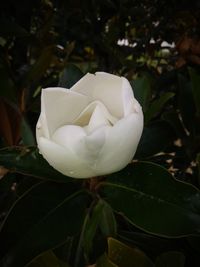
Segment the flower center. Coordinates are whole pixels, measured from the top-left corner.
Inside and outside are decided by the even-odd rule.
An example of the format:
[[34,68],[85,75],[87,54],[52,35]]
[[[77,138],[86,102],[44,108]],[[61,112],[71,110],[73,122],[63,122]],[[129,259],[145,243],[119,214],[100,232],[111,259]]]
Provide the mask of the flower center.
[[117,122],[117,118],[111,115],[110,113],[105,106],[105,105],[98,101],[95,101],[89,104],[81,113],[72,124],[75,125],[80,126],[84,128],[86,132],[90,133],[91,132],[102,126],[112,126]]

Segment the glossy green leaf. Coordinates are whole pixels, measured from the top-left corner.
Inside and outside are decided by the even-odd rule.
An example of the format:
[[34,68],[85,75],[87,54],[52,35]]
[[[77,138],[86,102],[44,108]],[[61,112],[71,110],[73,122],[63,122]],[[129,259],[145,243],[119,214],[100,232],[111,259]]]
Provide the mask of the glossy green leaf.
[[17,98],[16,95],[16,90],[15,85],[11,77],[10,70],[7,65],[2,59],[0,62],[0,75],[1,85],[0,96],[10,101],[9,103],[16,103]]
[[103,235],[106,237],[115,237],[117,233],[117,225],[116,221],[115,216],[111,207],[107,202],[102,199],[101,200],[103,206],[101,215],[99,223],[99,226]]
[[76,235],[81,229],[89,199],[89,195],[83,191],[77,191],[77,186],[71,183],[66,184],[62,184],[50,182],[43,182],[34,186],[18,199],[10,211],[2,226],[0,234],[0,241],[5,244],[1,249],[2,260],[0,263],[2,267],[23,266],[25,265],[38,255],[45,251],[55,247],[66,241],[67,237],[70,236]]
[[182,236],[200,232],[200,191],[192,185],[175,180],[167,170],[158,165],[147,162],[136,162],[119,172],[108,176],[106,181],[101,183],[102,193],[109,204],[117,211],[124,215],[131,223],[144,230],[161,236],[174,237]]
[[166,251],[172,250],[176,250],[181,247],[181,239],[174,239],[165,238],[153,235],[147,233],[131,231],[121,231],[118,233],[118,237],[119,235],[121,241],[125,242],[131,245],[131,244],[138,247],[144,251],[149,253],[155,257],[156,256]]
[[154,100],[152,104],[149,107],[145,113],[145,123],[147,123],[154,117],[159,114],[159,111],[160,113],[163,107],[169,99],[171,99],[174,95],[174,93],[168,92],[166,93],[165,93],[158,99]]
[[19,37],[29,37],[30,35],[22,26],[18,24],[11,18],[9,18],[5,16],[1,16],[0,21],[0,30],[1,36],[10,37],[14,37],[12,36]]
[[92,203],[85,218],[82,229],[80,237],[77,248],[75,264],[75,266],[78,266],[79,262],[81,261],[82,251],[84,251],[85,258],[88,259],[93,249],[93,245],[95,245],[95,241],[94,239],[97,234],[97,229],[98,231],[100,227],[102,233],[104,237],[113,236],[117,235],[116,234],[116,223],[113,212],[110,206],[103,199],[99,199],[97,203]]
[[153,267],[154,265],[151,261],[142,251],[135,247],[135,248],[130,247],[123,243],[115,239],[109,237],[108,242],[108,258],[119,267]]
[[84,242],[83,246],[87,254],[91,251],[93,242],[93,239],[96,233],[97,227],[100,226],[101,230],[105,236],[111,236],[116,235],[116,223],[111,207],[104,200],[100,199],[99,200],[88,217],[87,220],[85,227],[83,240]]
[[171,251],[161,254],[156,260],[155,267],[184,267],[185,265],[185,255],[184,257],[183,253],[176,251]]
[[138,77],[136,80],[132,81],[131,80],[131,85],[132,85],[135,97],[138,101],[142,107],[144,112],[145,111],[146,111],[150,97],[151,91],[150,80],[147,75],[143,75],[142,77]]
[[198,171],[198,181],[200,186],[200,153],[197,154],[197,158],[196,161],[197,159]]
[[23,81],[25,86],[28,84],[34,84],[39,80],[40,80],[50,66],[50,65],[53,60],[54,59],[56,50],[58,50],[57,46],[55,45],[47,45],[49,46],[45,46],[37,59],[34,63],[35,64],[31,65],[30,69],[27,73],[26,76]]
[[200,253],[200,236],[196,235],[198,236],[191,236],[187,237],[187,240],[189,244],[193,249],[193,250],[198,252],[199,255]]
[[83,235],[83,244],[84,250],[87,256],[91,251],[94,237],[96,233],[102,213],[103,207],[103,203],[100,199],[97,204],[96,204],[91,212],[91,214],[88,214],[85,225]]
[[181,137],[182,138],[186,136],[185,130],[183,124],[180,119],[180,117],[177,111],[173,110],[171,111],[169,111],[162,114],[162,119],[166,121],[171,125],[175,132],[177,137]]
[[35,139],[32,131],[26,119],[23,117],[21,121],[21,132],[23,145],[28,146],[34,146],[35,144]]
[[41,255],[35,259],[29,264],[28,263],[27,267],[68,267],[70,266],[66,263],[58,259],[55,255],[50,249],[49,251],[45,252]]
[[60,77],[58,86],[70,89],[76,82],[82,78],[83,74],[79,68],[75,65],[73,64],[69,64],[63,71]]
[[138,146],[135,157],[141,159],[152,156],[160,152],[166,150],[167,146],[171,145],[173,140],[176,139],[176,136],[173,129],[170,124],[165,121],[159,121],[151,123],[148,126],[144,127],[144,128],[141,139]]
[[101,256],[98,260],[96,264],[96,267],[120,267],[112,262],[111,261],[106,254],[105,254]]
[[181,114],[182,119],[186,128],[191,131],[194,127],[194,116],[196,111],[195,107],[194,98],[193,99],[191,84],[183,75],[179,74],[178,77],[179,90],[178,99],[178,103]]
[[200,86],[200,75],[195,69],[191,68],[189,68],[189,72],[191,80],[192,87],[192,91],[194,99],[195,105],[199,115],[200,115],[200,88],[199,90]]
[[70,180],[74,181],[74,179],[68,177],[61,174],[51,167],[43,157],[39,154],[38,150],[34,147],[8,147],[10,148],[5,148],[0,150],[0,164],[8,169],[12,172],[15,172],[44,179],[52,180],[60,182],[60,181],[64,182],[68,182],[68,180]]

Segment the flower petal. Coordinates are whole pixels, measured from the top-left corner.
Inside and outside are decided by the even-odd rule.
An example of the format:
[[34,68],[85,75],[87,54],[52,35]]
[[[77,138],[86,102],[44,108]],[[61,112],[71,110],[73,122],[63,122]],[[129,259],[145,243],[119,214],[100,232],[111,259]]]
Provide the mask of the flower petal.
[[[73,121],[73,124],[81,126],[85,128],[88,126],[92,131],[92,128],[96,128],[96,126],[98,127],[101,125],[112,124],[112,125],[116,123],[117,122],[117,118],[111,115],[107,109],[104,104],[99,101],[95,101],[91,103],[81,112],[81,113],[75,121]],[[89,127],[93,125],[95,127]]]
[[101,101],[107,108],[114,117],[120,118],[124,116],[124,110],[122,98],[122,92],[123,88],[122,87],[123,79],[120,77],[110,74],[102,72],[98,72],[94,75],[89,73],[86,75],[77,83],[69,90],[74,91],[75,91],[90,97],[90,102],[97,100]]
[[70,150],[67,149],[45,138],[42,137],[38,139],[38,146],[43,156],[53,168],[65,175],[76,178],[85,178],[92,177],[96,176],[96,173],[90,167],[89,169],[87,165],[83,160]]
[[143,127],[143,115],[141,111],[138,113],[133,113],[123,119],[118,121],[115,125],[107,130],[106,141],[102,150],[99,156],[98,164],[96,166],[96,172],[100,175],[111,173],[119,170],[126,166],[132,159],[135,153],[142,133]]
[[123,81],[122,86],[122,99],[123,103],[124,117],[132,113],[136,112],[137,107],[139,104],[135,98],[134,97],[133,91],[131,86],[129,82],[126,78],[122,77]]
[[48,139],[53,134],[56,129],[64,125],[69,124],[75,119],[88,104],[89,102],[87,97],[76,92],[71,91],[67,89],[56,87],[58,88],[48,88],[42,90],[41,101],[41,125],[46,129],[42,131]]
[[53,134],[52,139],[52,141],[64,148],[78,158],[79,158],[79,162],[81,161],[85,164],[85,168],[94,168],[94,165],[96,161],[97,157],[101,150],[105,142],[105,131],[104,127],[102,127],[95,131],[91,134],[90,135],[86,135],[86,131],[82,127],[74,125],[69,125],[61,127]]

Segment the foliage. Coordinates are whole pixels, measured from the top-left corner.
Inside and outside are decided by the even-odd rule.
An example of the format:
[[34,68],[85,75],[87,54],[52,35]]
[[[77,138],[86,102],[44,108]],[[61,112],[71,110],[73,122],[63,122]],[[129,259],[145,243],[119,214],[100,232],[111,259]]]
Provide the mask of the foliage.
[[[96,0],[53,1],[48,0],[26,1],[2,1],[0,13],[0,143],[0,193],[0,240],[2,245],[0,249],[0,265],[4,267],[23,266],[35,267],[40,266],[80,267],[95,264],[99,267],[114,266],[124,267],[133,266],[159,266],[199,266],[200,228],[200,60],[200,8],[199,1],[177,1]],[[143,107],[145,118],[145,128],[134,161],[123,170],[115,174],[83,181],[63,176],[48,165],[38,152],[35,140],[35,126],[40,110],[40,92],[42,87],[57,86],[70,87],[88,71],[94,72],[100,70],[126,76],[132,84],[135,96]]]

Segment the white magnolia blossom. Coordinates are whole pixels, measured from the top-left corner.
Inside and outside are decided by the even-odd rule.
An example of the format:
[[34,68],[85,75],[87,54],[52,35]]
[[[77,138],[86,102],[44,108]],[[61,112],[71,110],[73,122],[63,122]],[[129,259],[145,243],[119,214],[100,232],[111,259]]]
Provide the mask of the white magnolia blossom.
[[41,113],[36,128],[36,133],[37,141],[40,152],[50,165],[65,175],[76,178],[86,178],[99,176],[115,172],[125,167],[132,159],[136,151],[143,129],[143,115],[141,107],[134,97],[132,89],[127,79],[110,74],[101,72],[94,74],[87,74],[70,89],[56,87],[43,89],[41,97]]

